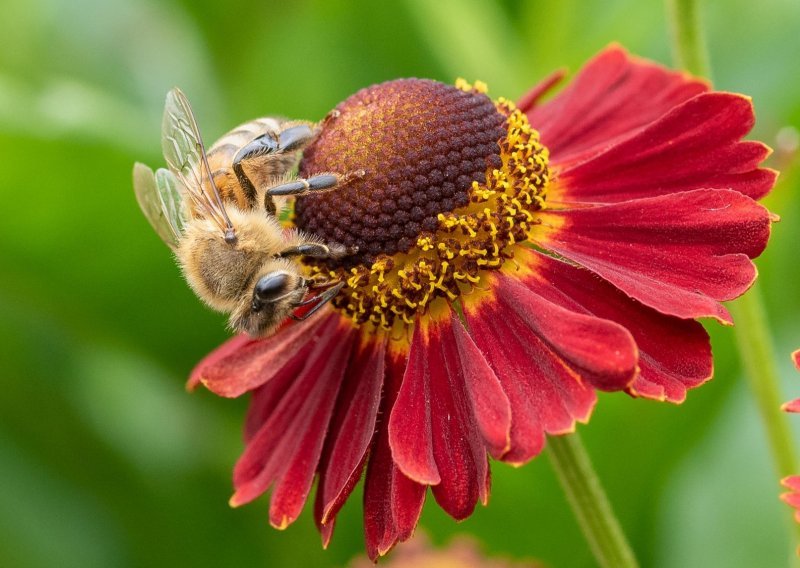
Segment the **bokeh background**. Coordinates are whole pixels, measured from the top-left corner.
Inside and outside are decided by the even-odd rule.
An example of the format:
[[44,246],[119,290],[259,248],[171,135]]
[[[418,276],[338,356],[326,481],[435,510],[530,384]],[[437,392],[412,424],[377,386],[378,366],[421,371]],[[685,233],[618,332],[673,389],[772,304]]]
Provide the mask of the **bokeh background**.
[[[550,70],[564,66],[572,70],[611,41],[620,41],[633,52],[668,64],[671,60],[665,10],[661,2],[632,0],[503,1],[407,0],[398,2],[305,0],[286,2],[159,0],[4,0],[0,22],[0,325],[0,565],[4,567],[97,566],[342,566],[363,550],[360,498],[356,493],[340,516],[330,550],[322,551],[309,510],[284,533],[268,527],[266,499],[237,510],[228,508],[231,467],[242,447],[239,428],[247,401],[221,400],[203,391],[189,396],[182,385],[194,362],[226,338],[223,318],[203,308],[183,282],[170,255],[137,209],[129,179],[134,160],[161,165],[159,131],[164,92],[179,84],[191,99],[207,142],[244,120],[269,113],[317,120],[346,96],[369,84],[404,76],[487,81],[492,95],[515,98]],[[579,429],[643,566],[780,566],[791,556],[786,515],[756,410],[741,373],[731,330],[712,323],[717,376],[679,407],[603,394],[590,424]],[[751,94],[758,114],[754,136],[777,148],[770,165],[786,170],[768,205],[783,218],[759,266],[787,398],[800,395],[800,374],[791,369],[788,354],[800,345],[797,245],[800,240],[800,196],[792,149],[800,119],[800,4],[795,0],[705,2],[703,13],[716,88]],[[429,502],[421,524],[436,544],[458,533],[472,533],[489,553],[518,558],[538,558],[553,566],[592,566],[594,562],[544,455],[520,469],[494,464],[492,502],[458,525]]]

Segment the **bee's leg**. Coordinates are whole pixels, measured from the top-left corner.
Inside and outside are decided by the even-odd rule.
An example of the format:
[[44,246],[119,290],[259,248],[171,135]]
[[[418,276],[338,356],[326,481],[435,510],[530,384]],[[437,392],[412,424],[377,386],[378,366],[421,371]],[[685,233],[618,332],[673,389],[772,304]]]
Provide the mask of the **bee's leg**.
[[344,185],[353,180],[365,176],[365,170],[357,170],[343,175],[332,173],[321,174],[312,176],[306,179],[300,178],[274,186],[267,190],[267,195],[274,196],[299,196],[328,191]]
[[344,287],[345,282],[339,282],[334,286],[314,297],[295,304],[294,307],[301,307],[314,304],[307,312],[300,316],[290,315],[291,318],[297,321],[302,321],[310,317],[337,295],[340,290]]
[[318,135],[319,129],[314,127],[310,124],[303,123],[295,126],[292,126],[281,131],[278,137],[278,151],[285,152],[290,152],[304,148],[306,145]]
[[317,243],[302,243],[287,248],[283,250],[278,255],[282,257],[301,256],[306,256],[316,258],[324,258],[337,259],[354,254],[358,251],[358,247],[349,247],[336,243],[332,243],[328,245]]
[[[238,150],[233,159],[232,168],[250,204],[254,206],[257,196],[256,189],[251,181],[244,171],[242,163],[252,158],[274,152],[278,146],[278,142],[270,136],[266,135],[261,135],[250,142]],[[265,201],[265,206],[269,205]],[[274,211],[269,212],[274,214]],[[274,203],[272,207],[274,210]]]

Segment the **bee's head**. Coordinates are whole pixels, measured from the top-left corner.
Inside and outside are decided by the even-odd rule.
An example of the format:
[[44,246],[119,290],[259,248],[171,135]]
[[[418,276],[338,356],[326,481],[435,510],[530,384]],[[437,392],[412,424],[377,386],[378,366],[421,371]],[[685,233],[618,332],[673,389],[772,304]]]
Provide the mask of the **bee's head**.
[[229,323],[231,328],[238,332],[243,332],[253,337],[260,337],[269,335],[286,319],[303,299],[307,290],[306,280],[300,275],[297,265],[286,259],[275,259],[266,261],[256,273],[247,290],[242,294],[236,307],[231,313]]

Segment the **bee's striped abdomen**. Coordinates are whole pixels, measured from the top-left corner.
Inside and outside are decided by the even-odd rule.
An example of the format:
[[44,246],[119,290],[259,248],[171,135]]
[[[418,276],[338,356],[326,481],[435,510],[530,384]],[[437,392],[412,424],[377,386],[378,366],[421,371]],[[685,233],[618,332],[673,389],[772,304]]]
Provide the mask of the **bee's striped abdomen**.
[[278,118],[264,117],[241,124],[224,135],[211,146],[207,153],[208,162],[215,182],[223,199],[235,202],[240,208],[245,209],[252,207],[252,196],[248,196],[234,173],[232,168],[234,158],[240,149],[259,136],[271,133],[277,136],[280,131],[283,120]]

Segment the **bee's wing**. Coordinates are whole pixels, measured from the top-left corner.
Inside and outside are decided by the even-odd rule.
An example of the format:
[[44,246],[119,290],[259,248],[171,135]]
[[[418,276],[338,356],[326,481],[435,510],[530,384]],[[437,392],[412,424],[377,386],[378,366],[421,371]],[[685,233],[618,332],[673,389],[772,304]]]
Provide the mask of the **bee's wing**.
[[147,166],[138,162],[134,164],[133,177],[133,182],[136,198],[145,216],[161,239],[173,250],[177,248],[179,239],[187,220],[187,214],[182,194],[172,173],[162,168],[155,173]]
[[[228,237],[233,237],[233,229],[210,171],[201,136],[189,103],[184,94],[175,87],[167,94],[162,124],[162,150],[170,171],[182,187],[196,214],[214,221]],[[210,193],[204,188],[203,180],[207,180]]]

